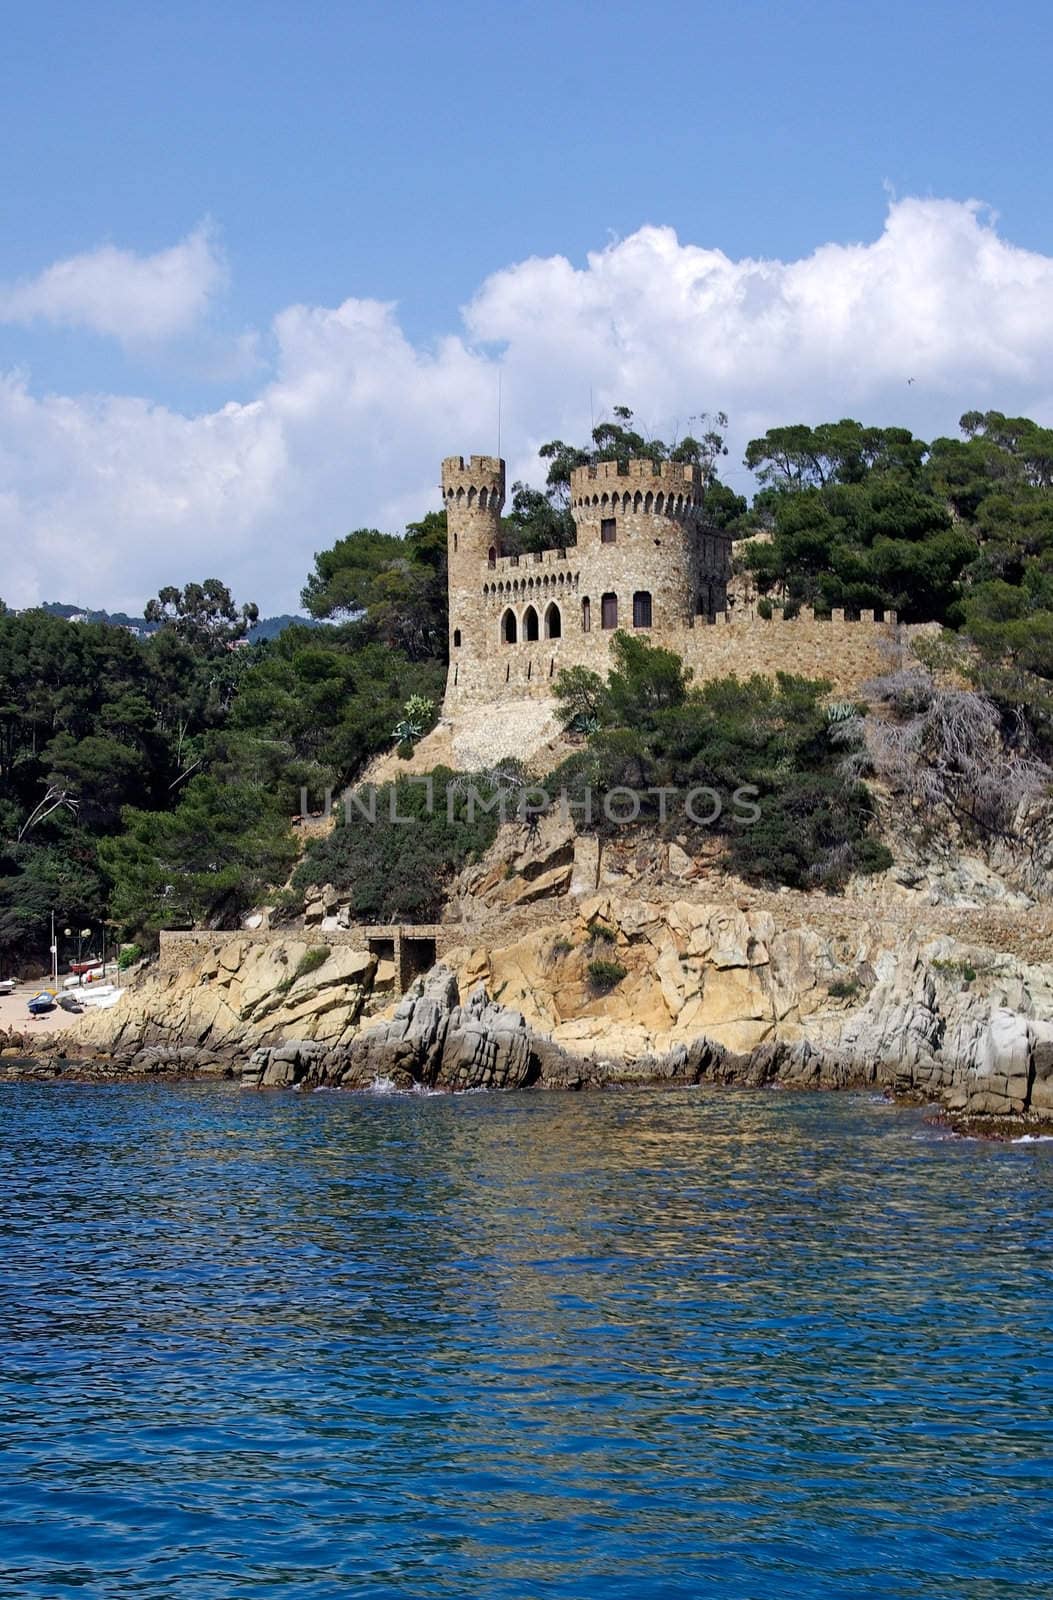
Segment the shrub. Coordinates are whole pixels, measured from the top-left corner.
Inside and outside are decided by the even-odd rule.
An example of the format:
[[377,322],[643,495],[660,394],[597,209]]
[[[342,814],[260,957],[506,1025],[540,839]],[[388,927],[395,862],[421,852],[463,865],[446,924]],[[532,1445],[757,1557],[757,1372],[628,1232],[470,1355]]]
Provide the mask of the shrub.
[[951,959],[935,959],[931,964],[934,970],[952,977],[957,977],[968,983],[975,981],[978,975],[977,970],[968,961]]
[[852,998],[860,992],[861,985],[858,979],[854,977],[836,979],[828,985],[828,993],[831,998],[840,999],[847,999]]
[[[332,884],[342,898],[346,898],[357,921],[433,921],[440,911],[449,879],[471,859],[476,859],[492,845],[500,820],[499,796],[510,784],[494,775],[458,775],[440,766],[427,775],[432,780],[431,795],[424,776],[404,777],[361,795],[362,807],[354,804],[326,838],[309,840],[306,855],[293,876],[293,886],[301,893],[315,885]],[[493,811],[482,807],[494,801]]]
[[593,959],[588,965],[589,986],[593,993],[600,995],[611,992],[626,975],[626,968],[618,961],[607,959]]
[[597,917],[593,917],[587,925],[588,938],[594,943],[599,942],[614,944],[616,940],[616,934],[611,928]]
[[330,947],[320,946],[308,949],[300,959],[292,973],[288,975],[276,986],[279,993],[287,993],[299,980],[324,965],[331,953]]
[[574,947],[571,941],[558,936],[552,943],[549,949],[549,959],[554,960],[561,960],[571,953]]
[[118,967],[122,972],[134,965],[143,958],[144,951],[141,945],[135,943],[122,946],[118,956]]

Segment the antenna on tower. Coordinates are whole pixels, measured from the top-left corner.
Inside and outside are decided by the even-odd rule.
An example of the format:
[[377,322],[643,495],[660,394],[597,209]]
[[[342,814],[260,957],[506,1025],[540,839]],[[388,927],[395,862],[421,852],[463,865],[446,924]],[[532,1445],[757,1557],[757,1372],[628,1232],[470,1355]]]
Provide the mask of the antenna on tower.
[[502,415],[502,370],[499,365],[498,372],[497,420],[497,457],[499,461],[501,457],[501,437]]

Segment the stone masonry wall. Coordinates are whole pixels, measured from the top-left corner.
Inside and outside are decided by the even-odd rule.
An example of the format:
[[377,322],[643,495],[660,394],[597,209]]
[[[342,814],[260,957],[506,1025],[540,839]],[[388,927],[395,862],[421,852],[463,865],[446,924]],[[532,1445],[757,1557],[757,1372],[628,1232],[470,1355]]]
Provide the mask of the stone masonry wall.
[[452,941],[451,929],[438,925],[359,925],[344,929],[323,930],[316,928],[297,930],[286,928],[251,930],[178,930],[161,932],[158,967],[162,974],[182,972],[208,954],[215,954],[234,941],[255,945],[286,945],[296,939],[312,947],[338,948],[376,954],[379,945],[393,946],[393,954],[384,958],[394,960],[397,987],[401,990],[422,968],[415,956],[414,945],[420,941],[432,941],[435,946],[435,959],[441,958]]
[[[846,621],[843,611],[821,620],[805,609],[793,621],[725,610],[731,571],[730,539],[704,522],[704,488],[693,465],[633,460],[623,473],[613,461],[575,470],[571,477],[571,505],[579,539],[574,547],[510,557],[500,555],[500,518],[504,495],[504,464],[495,457],[448,458],[443,464],[443,492],[449,524],[450,663],[444,710],[448,717],[470,706],[549,696],[559,670],[580,664],[602,674],[608,670],[610,642],[616,627],[634,632],[681,655],[698,683],[732,674],[772,676],[781,671],[829,680],[834,693],[847,697],[903,659],[910,634],[891,613],[880,621],[864,611],[858,621]],[[603,542],[603,523],[613,524],[614,539]]]
[[[858,621],[847,621],[841,611],[824,620],[805,609],[793,620],[720,615],[712,624],[699,618],[693,626],[636,630],[651,643],[676,651],[691,669],[696,684],[734,674],[742,678],[755,674],[773,676],[779,671],[828,680],[834,692],[848,698],[858,695],[865,681],[892,670],[906,657],[911,636],[928,630],[925,625],[897,625],[893,615],[880,622],[864,611]],[[592,632],[505,646],[494,657],[451,663],[446,700],[447,715],[469,705],[551,695],[553,679],[562,668],[582,664],[602,674],[608,669],[611,631]],[[574,593],[574,575],[571,571],[562,591]]]

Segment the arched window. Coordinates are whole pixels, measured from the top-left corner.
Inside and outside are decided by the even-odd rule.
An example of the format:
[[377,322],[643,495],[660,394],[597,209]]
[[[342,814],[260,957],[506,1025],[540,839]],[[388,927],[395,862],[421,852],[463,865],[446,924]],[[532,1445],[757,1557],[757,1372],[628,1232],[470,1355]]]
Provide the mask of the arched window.
[[644,591],[636,591],[633,597],[633,628],[650,628],[652,624],[652,598],[650,592]]
[[517,642],[517,620],[514,612],[509,608],[503,614],[501,625],[501,634],[503,641],[507,644],[513,644]]
[[496,565],[497,552],[495,546],[490,546],[488,553],[488,565],[492,570]]
[[618,625],[618,605],[616,593],[604,593],[601,600],[601,625],[604,630],[616,629]]
[[552,602],[548,606],[545,612],[545,637],[549,639],[557,639],[561,637],[562,630],[560,609],[556,603]]
[[455,648],[459,648],[461,645],[461,629],[455,629],[453,635],[453,644]]
[[582,600],[582,631],[586,633],[591,630],[591,611],[590,598],[586,596]]
[[523,622],[523,628],[524,640],[528,642],[537,641],[539,637],[539,620],[537,610],[530,604],[524,613]]

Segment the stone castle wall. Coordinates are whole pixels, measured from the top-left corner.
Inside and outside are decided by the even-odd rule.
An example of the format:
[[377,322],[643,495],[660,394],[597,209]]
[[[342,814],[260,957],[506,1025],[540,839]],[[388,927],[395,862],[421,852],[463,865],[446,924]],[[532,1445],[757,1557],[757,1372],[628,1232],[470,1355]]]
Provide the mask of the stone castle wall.
[[447,458],[441,472],[449,529],[450,664],[445,703],[447,716],[467,706],[548,695],[561,668],[580,665],[605,674],[614,630],[625,629],[682,655],[696,682],[732,675],[791,673],[828,680],[834,692],[848,697],[903,658],[909,634],[891,614],[878,620],[869,612],[850,622],[841,611],[824,620],[805,609],[792,621],[727,611],[731,566],[731,538],[706,523],[703,481],[693,464],[632,460],[623,472],[614,461],[574,470],[569,497],[577,531],[577,545],[514,557],[501,554],[500,521],[505,489],[504,464],[494,457]]
[[[837,610],[829,619],[817,618],[806,608],[793,620],[720,615],[711,623],[701,619],[689,626],[635,630],[650,643],[676,651],[691,669],[695,683],[733,675],[741,678],[785,672],[829,681],[833,691],[848,698],[858,694],[866,681],[897,668],[907,655],[910,636],[921,629],[897,625],[893,613],[880,622],[864,611],[858,621],[849,621]],[[603,674],[609,667],[610,630],[505,646],[491,658],[451,662],[446,695],[447,713],[468,705],[550,695],[555,676],[565,667],[583,665]],[[575,593],[572,574],[568,574],[569,589],[542,589],[541,593]]]

